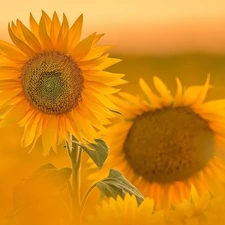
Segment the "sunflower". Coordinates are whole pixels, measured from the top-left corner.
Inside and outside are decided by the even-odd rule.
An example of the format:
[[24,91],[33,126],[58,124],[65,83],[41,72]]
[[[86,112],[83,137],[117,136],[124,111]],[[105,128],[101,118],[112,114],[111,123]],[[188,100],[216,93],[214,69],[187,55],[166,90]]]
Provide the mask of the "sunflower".
[[110,127],[104,135],[106,141],[110,147],[109,157],[106,162],[103,170],[90,176],[91,179],[99,179],[100,176],[106,175],[109,168],[114,168],[120,170],[126,178],[136,186],[145,197],[149,197],[154,199],[156,209],[163,208],[168,208],[171,204],[176,205],[189,197],[192,185],[194,185],[198,193],[202,194],[207,190],[213,197],[224,191],[225,177],[225,164],[223,160],[225,139],[225,99],[204,102],[207,92],[210,87],[210,78],[209,74],[204,85],[200,86],[192,86],[187,88],[183,88],[180,80],[176,77],[177,91],[174,98],[163,82],[157,76],[153,77],[153,81],[156,89],[159,93],[159,96],[154,93],[142,78],[139,81],[143,94],[135,96],[123,92],[119,93],[120,97],[114,96],[111,98],[116,105],[119,106],[123,116],[120,121]]
[[105,52],[113,46],[96,46],[96,44],[103,35],[94,33],[80,41],[83,21],[82,14],[70,27],[67,19],[64,14],[62,24],[58,17],[57,13],[54,13],[52,19],[44,11],[38,24],[30,13],[30,30],[19,20],[8,25],[9,34],[14,45],[0,40],[0,91],[1,121],[0,126],[2,126],[16,122],[24,128],[24,134],[22,138],[22,146],[26,147],[32,144],[34,146],[38,138],[42,136],[43,149],[45,156],[52,147],[56,151],[56,146],[65,140],[68,140],[68,132],[72,134],[76,139],[87,146],[87,142],[93,143],[97,130],[104,130],[104,125],[109,124],[109,119],[114,116],[110,110],[116,106],[109,100],[108,96],[118,91],[114,86],[125,83],[122,79],[123,74],[118,74],[102,71],[106,68],[120,61],[119,59],[109,58],[109,54]]
[[175,207],[170,211],[168,216],[167,223],[169,225],[214,225],[217,219],[217,213],[213,212],[213,211],[210,206],[211,201],[212,203],[212,198],[208,192],[204,193],[201,197],[197,192],[196,189],[193,185],[192,187],[189,199],[184,199],[184,201],[176,207]]
[[211,200],[210,205],[210,212],[214,214],[216,216],[216,220],[215,221],[212,225],[216,224],[219,225],[224,225],[225,223],[225,195],[223,195],[218,197],[217,197]]
[[119,225],[135,225],[139,224],[146,225],[165,225],[164,211],[153,212],[153,200],[146,198],[139,207],[134,195],[126,194],[124,200],[119,196],[115,199],[111,198],[107,201],[103,201],[101,206],[96,206],[96,210],[95,215],[88,216],[86,225],[103,225],[107,224],[111,225],[115,224],[115,222]]

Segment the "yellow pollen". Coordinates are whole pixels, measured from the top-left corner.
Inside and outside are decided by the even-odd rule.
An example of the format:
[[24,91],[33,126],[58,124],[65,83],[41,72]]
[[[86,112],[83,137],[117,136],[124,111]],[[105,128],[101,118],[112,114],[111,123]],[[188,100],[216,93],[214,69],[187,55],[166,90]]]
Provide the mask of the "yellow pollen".
[[181,107],[177,108],[167,107],[169,108],[158,109],[154,111],[147,112],[135,118],[132,126],[125,141],[123,150],[128,161],[135,173],[141,176],[150,182],[169,183],[176,181],[181,181],[187,179],[204,168],[213,156],[214,150],[214,137],[212,131],[205,120],[195,113],[188,107]]
[[34,57],[27,61],[22,70],[21,80],[24,93],[26,98],[34,107],[43,112],[47,114],[59,114],[66,113],[70,111],[77,106],[78,103],[81,99],[81,95],[83,88],[84,84],[84,80],[80,69],[76,62],[72,58],[72,57],[60,52],[55,51],[51,52],[45,52]]

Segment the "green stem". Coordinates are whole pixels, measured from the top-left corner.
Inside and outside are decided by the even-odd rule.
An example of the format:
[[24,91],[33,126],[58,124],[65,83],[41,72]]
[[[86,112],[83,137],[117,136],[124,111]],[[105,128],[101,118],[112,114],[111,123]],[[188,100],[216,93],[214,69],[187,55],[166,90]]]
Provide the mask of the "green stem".
[[87,191],[84,196],[82,200],[81,207],[81,212],[83,212],[88,198],[92,190],[96,187],[97,183],[96,183],[92,185]]
[[72,202],[72,223],[75,224],[79,225],[81,222],[81,212],[80,193],[80,174],[81,164],[82,154],[82,150],[79,145],[73,142],[72,138],[74,137],[70,136],[70,141],[69,145],[67,142],[68,153],[71,161],[72,166],[71,191],[69,191],[73,193],[71,194]]

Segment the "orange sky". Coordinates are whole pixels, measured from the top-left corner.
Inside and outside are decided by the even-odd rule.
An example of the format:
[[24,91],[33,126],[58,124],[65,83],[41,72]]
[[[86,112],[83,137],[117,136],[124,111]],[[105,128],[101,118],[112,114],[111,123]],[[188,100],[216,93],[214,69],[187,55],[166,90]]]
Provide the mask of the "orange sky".
[[82,12],[84,15],[84,35],[95,31],[107,33],[102,42],[118,46],[113,51],[120,51],[132,53],[142,53],[142,52],[154,54],[163,53],[163,54],[180,52],[181,51],[198,51],[225,52],[225,0],[188,0],[115,0],[111,1],[107,0],[48,0],[41,0],[37,1],[29,0],[12,0],[1,2],[0,15],[1,15],[0,24],[1,39],[7,39],[7,23],[18,18],[28,25],[29,12],[32,12],[35,18],[39,19],[42,9],[51,15],[55,9],[61,16],[64,11],[70,22],[74,21]]

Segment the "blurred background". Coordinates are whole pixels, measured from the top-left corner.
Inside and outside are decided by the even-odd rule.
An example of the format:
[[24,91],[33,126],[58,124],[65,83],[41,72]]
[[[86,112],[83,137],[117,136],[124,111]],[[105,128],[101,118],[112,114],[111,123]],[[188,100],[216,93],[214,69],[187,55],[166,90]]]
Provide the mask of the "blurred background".
[[[7,30],[8,22],[15,21],[18,17],[25,25],[29,24],[29,12],[39,21],[42,9],[51,16],[55,10],[60,17],[65,13],[71,24],[82,12],[84,16],[83,38],[94,31],[107,34],[101,39],[101,44],[113,45],[117,46],[111,52],[111,56],[122,58],[122,62],[109,69],[113,71],[126,74],[125,79],[130,83],[123,85],[122,90],[135,94],[140,91],[137,80],[142,76],[151,86],[153,74],[160,77],[174,94],[176,89],[175,82],[175,77],[179,77],[185,86],[203,84],[207,74],[211,73],[211,83],[214,87],[209,92],[208,99],[225,98],[225,0],[191,0],[187,1],[173,0],[112,0],[81,0],[53,0],[42,0],[36,1],[28,0],[12,1],[1,1],[0,14],[0,40],[10,41]],[[0,212],[0,225],[4,217],[13,207],[13,199],[12,195],[13,187],[27,177],[40,165],[49,162],[53,163],[58,167],[70,166],[65,149],[59,148],[58,155],[52,152],[48,157],[43,157],[40,143],[32,152],[28,153],[29,149],[23,149],[19,146],[23,130],[16,125],[0,129]],[[84,159],[83,171],[84,177],[83,183],[86,188],[88,184],[86,177],[89,172]]]

